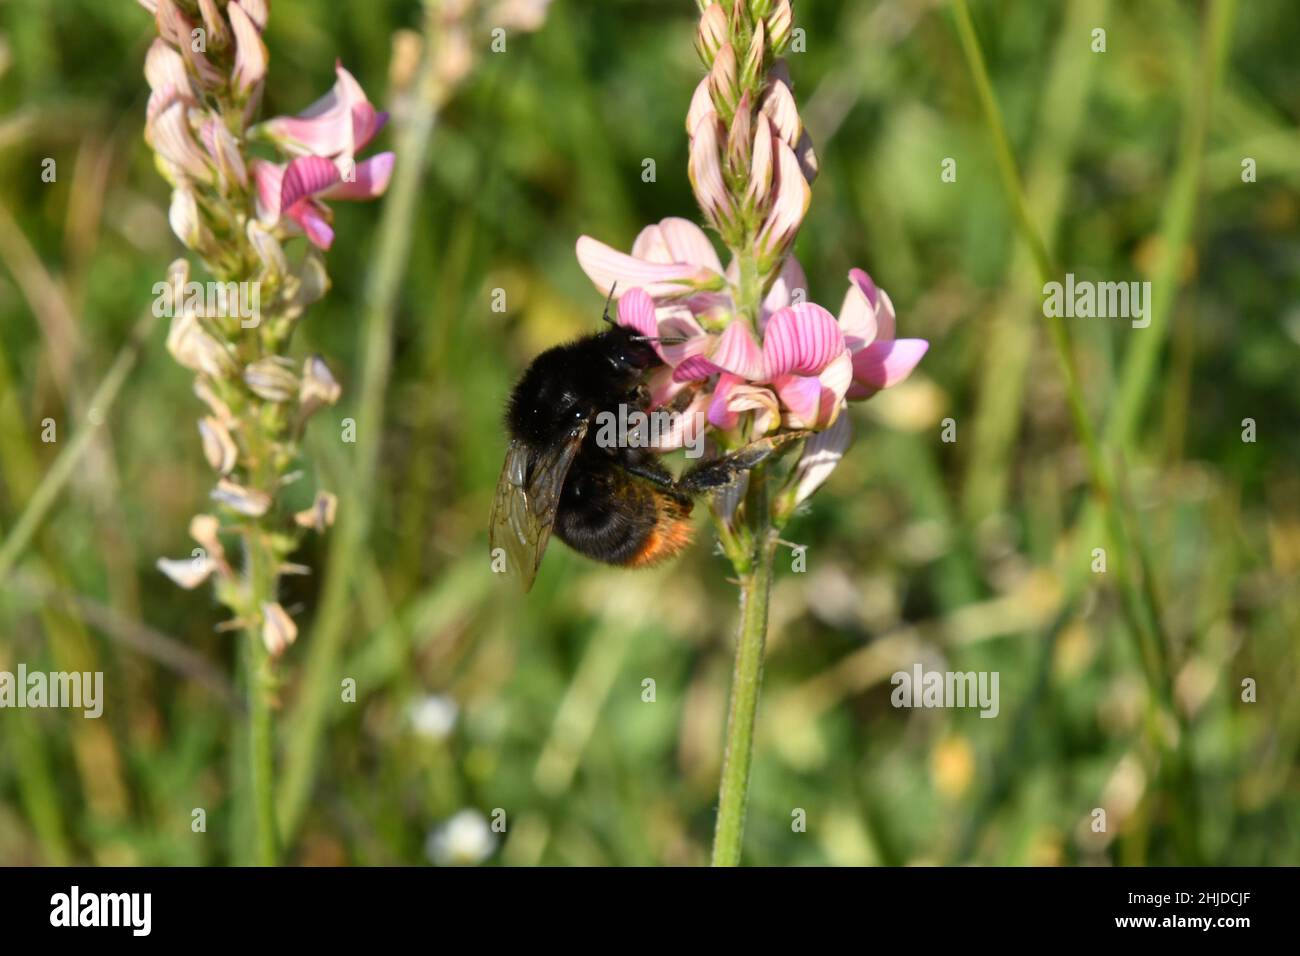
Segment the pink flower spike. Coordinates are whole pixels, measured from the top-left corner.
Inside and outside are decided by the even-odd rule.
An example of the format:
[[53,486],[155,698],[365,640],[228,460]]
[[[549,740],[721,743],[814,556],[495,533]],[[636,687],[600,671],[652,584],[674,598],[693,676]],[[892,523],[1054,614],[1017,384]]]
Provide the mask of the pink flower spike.
[[900,339],[892,341],[878,341],[853,355],[853,377],[856,384],[875,390],[891,387],[906,379],[927,351],[929,343],[922,339]]
[[284,173],[281,190],[280,205],[281,210],[289,210],[301,199],[321,193],[342,180],[340,174],[336,166],[330,160],[314,156],[297,157],[289,163]]
[[642,287],[653,298],[666,297],[683,294],[699,286],[710,287],[721,283],[721,276],[708,268],[688,263],[654,263],[619,252],[591,237],[584,235],[578,239],[575,250],[580,265],[602,294],[608,294],[613,285]]
[[335,200],[366,200],[380,197],[386,190],[394,167],[395,157],[394,152],[382,152],[356,164],[353,170],[354,176],[352,180],[342,180],[321,193],[321,198]]
[[836,321],[825,309],[815,303],[804,302],[776,311],[768,321],[764,336],[763,351],[765,362],[765,380],[773,380],[788,373],[804,375],[818,375],[845,347],[844,338]]

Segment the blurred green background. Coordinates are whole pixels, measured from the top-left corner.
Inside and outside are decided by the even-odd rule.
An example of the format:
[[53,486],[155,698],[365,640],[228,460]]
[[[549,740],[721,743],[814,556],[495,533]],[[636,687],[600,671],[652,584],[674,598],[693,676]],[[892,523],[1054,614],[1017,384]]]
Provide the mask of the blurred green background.
[[[750,864],[1275,864],[1300,862],[1300,429],[1300,133],[1300,6],[1284,0],[1215,7],[1195,2],[974,2],[972,13],[1036,225],[1061,271],[1103,281],[1154,280],[1171,305],[1158,365],[1147,386],[1120,398],[1120,368],[1142,334],[1122,320],[1068,319],[1091,418],[1135,424],[1106,450],[1169,652],[1159,681],[1144,674],[1111,570],[1093,573],[1093,548],[1106,546],[1040,309],[1042,281],[1017,232],[949,4],[919,0],[797,2],[807,42],[790,67],[822,168],[796,249],[815,300],[837,310],[851,266],[865,267],[897,303],[900,335],[929,338],[932,349],[910,382],[854,409],[854,447],[785,537],[808,548],[805,574],[780,558],[745,846]],[[627,249],[641,226],[669,215],[698,218],[687,179],[683,116],[701,70],[691,46],[697,9],[690,1],[555,2],[538,32],[510,34],[505,53],[491,53],[486,12],[470,34],[474,65],[437,119],[397,313],[382,437],[379,482],[364,490],[374,527],[348,584],[340,654],[324,663],[323,743],[285,854],[290,863],[412,864],[455,857],[501,864],[701,864],[709,857],[737,598],[707,535],[677,564],[645,573],[605,570],[553,545],[532,594],[504,592],[486,558],[486,517],[504,449],[499,410],[512,381],[541,348],[597,327],[601,303],[572,254],[581,233]],[[189,375],[168,357],[157,325],[75,475],[0,588],[0,668],[104,670],[108,703],[101,721],[60,710],[0,710],[0,863],[229,864],[251,858],[234,681],[236,636],[213,631],[223,614],[206,590],[181,592],[154,568],[156,557],[188,554],[187,523],[209,492]],[[142,139],[151,19],[129,0],[6,0],[0,4],[0,539],[9,534],[57,456],[94,416],[90,400],[180,247],[167,226],[168,192]],[[272,0],[265,115],[297,112],[329,88],[338,56],[379,104],[389,100],[395,34],[422,29],[419,2]],[[365,288],[381,207],[338,206],[338,241],[327,256],[334,289],[304,320],[295,347],[325,353],[344,387],[343,403],[314,420],[308,477],[328,487],[358,447],[337,442],[339,421],[356,413]],[[280,769],[302,759],[301,707],[329,539],[299,555],[317,574],[285,582],[302,634],[281,663]],[[920,661],[929,669],[999,671],[1001,714],[891,708],[889,675]],[[1180,718],[1152,723],[1149,704],[1163,685]],[[352,676],[358,701],[341,702],[333,688]],[[1210,66],[1218,40],[1228,43],[1221,77]],[[1242,182],[1242,158],[1256,159],[1258,182]],[[41,442],[43,419],[56,420],[58,441]],[[946,157],[957,160],[957,182],[939,179]],[[1242,701],[1242,679],[1257,681],[1257,702]],[[44,159],[57,161],[57,182],[41,182]],[[206,810],[207,832],[192,831],[193,808]]]

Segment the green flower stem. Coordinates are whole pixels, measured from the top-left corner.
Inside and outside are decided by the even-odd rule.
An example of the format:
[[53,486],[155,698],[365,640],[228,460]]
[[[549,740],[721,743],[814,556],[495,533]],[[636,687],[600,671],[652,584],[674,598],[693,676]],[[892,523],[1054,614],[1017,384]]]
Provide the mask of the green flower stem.
[[244,661],[248,698],[249,768],[256,837],[256,862],[263,866],[279,865],[280,847],[275,815],[274,784],[274,741],[272,711],[272,699],[275,683],[270,657],[262,642],[258,625],[250,622],[246,635]]
[[307,649],[302,695],[289,727],[280,821],[287,840],[291,841],[309,804],[329,706],[339,698],[339,667],[351,609],[350,594],[368,537],[370,516],[368,495],[378,482],[379,443],[383,422],[383,406],[389,375],[396,304],[407,265],[427,154],[441,108],[451,90],[438,77],[437,45],[443,32],[437,18],[438,4],[429,4],[425,29],[426,45],[423,65],[407,110],[396,131],[395,153],[399,158],[383,205],[375,252],[367,278],[363,362],[357,418],[358,445],[357,460],[351,475],[339,483],[340,506],[316,620]]
[[[755,519],[761,526],[756,531],[750,567],[741,574],[741,616],[732,684],[712,860],[713,866],[736,866],[740,863],[753,747],[754,731],[761,685],[774,559],[777,545],[777,533],[764,509],[755,511]],[[762,485],[762,475],[753,473],[750,481]]]

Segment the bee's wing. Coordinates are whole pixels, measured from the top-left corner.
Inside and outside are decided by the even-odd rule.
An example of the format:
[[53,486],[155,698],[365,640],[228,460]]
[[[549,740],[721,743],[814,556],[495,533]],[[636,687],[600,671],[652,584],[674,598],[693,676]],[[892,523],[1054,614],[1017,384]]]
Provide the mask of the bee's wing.
[[585,424],[574,429],[568,438],[534,459],[525,445],[518,441],[511,441],[495,493],[489,528],[490,548],[494,554],[499,547],[505,551],[507,573],[520,578],[525,591],[531,588],[548,541],[565,479],[587,431]]

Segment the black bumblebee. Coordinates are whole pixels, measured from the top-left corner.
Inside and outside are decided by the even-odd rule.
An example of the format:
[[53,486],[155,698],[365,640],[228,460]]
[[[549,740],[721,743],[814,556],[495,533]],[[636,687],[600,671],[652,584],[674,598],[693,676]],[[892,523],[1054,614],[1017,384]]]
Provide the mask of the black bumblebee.
[[511,438],[496,491],[490,521],[490,549],[503,548],[509,572],[521,576],[525,591],[531,587],[552,531],[572,549],[601,562],[630,567],[649,566],[676,555],[690,543],[693,497],[724,487],[797,434],[792,433],[758,441],[729,455],[699,463],[676,479],[649,448],[601,447],[591,426],[602,412],[618,413],[619,406],[648,412],[647,374],[663,364],[647,338],[610,320],[607,301],[604,319],[612,328],[545,351],[532,362],[512,391],[504,418]]

